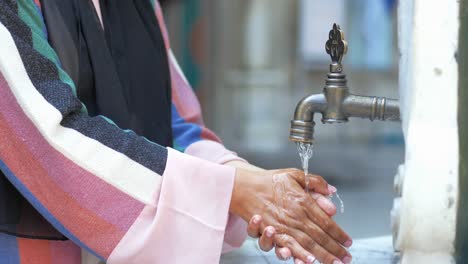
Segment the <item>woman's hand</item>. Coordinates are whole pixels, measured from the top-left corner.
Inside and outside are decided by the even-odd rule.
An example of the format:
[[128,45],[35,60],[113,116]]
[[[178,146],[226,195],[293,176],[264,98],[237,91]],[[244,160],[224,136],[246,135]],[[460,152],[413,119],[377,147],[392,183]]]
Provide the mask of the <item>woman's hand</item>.
[[[261,225],[263,224],[263,218],[259,215],[254,215],[248,223],[247,232],[250,237],[255,238],[259,238],[258,243],[261,250],[268,252],[274,248],[275,248],[275,252],[278,258],[282,260],[286,260],[292,257],[291,250],[285,247],[275,247],[274,242],[274,236],[276,235],[276,231],[274,227],[270,226],[265,227],[262,231]],[[318,205],[332,218],[336,213],[336,208],[334,204],[322,194],[311,192],[311,197],[315,199]],[[328,185],[328,190],[332,193],[336,193],[337,190],[334,186]],[[303,261],[297,260],[294,262],[297,264],[303,264]],[[309,177],[320,177],[313,175],[309,175]]]
[[[261,215],[263,219],[262,229],[271,225],[275,230],[274,241],[277,246],[289,248],[296,258],[306,263],[311,263],[315,256],[320,262],[333,264],[351,261],[351,257],[344,247],[351,245],[351,240],[321,208],[313,198],[304,191],[305,185],[305,180],[303,172],[295,169],[290,169],[260,172],[253,172],[246,170],[238,169],[236,176],[231,203],[230,211],[247,221],[255,214]],[[330,194],[327,183],[322,178],[312,177],[308,185],[310,190],[326,195]]]

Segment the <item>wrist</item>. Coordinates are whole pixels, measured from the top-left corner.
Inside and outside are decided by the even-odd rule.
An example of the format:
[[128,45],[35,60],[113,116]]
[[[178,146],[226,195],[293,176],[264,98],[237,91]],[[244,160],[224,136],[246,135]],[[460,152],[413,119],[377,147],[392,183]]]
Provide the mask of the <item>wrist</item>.
[[249,212],[249,200],[251,196],[250,193],[251,184],[249,179],[250,179],[254,176],[252,172],[246,169],[240,168],[236,168],[236,171],[230,205],[229,212],[238,216],[246,220],[250,219]]
[[251,171],[264,171],[264,169],[260,168],[249,163],[244,161],[237,160],[233,160],[226,163],[224,164],[226,165],[237,168],[238,169],[243,169]]

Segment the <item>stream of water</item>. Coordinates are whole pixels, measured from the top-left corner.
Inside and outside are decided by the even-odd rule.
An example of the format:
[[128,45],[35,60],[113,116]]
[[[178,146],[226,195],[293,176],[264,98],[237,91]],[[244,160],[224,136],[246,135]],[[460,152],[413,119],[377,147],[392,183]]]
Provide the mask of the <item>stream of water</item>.
[[[308,186],[309,178],[308,170],[309,166],[309,162],[313,155],[313,144],[311,143],[298,142],[297,145],[298,152],[300,157],[303,170],[304,170],[306,183],[306,192],[309,192]],[[340,212],[344,214],[344,204],[337,191],[335,194],[340,204]],[[332,199],[333,197],[333,193],[329,198]]]
[[[344,213],[344,203],[342,199],[340,197],[337,191],[334,195],[336,195],[336,197],[338,200],[340,204],[340,212],[343,213]],[[333,197],[333,193],[330,197],[331,198]]]
[[309,160],[312,158],[313,154],[313,144],[309,143],[298,142],[297,145],[298,152],[300,157],[303,170],[304,170],[306,183],[306,192],[309,192],[308,187],[309,176],[308,172],[308,168]]

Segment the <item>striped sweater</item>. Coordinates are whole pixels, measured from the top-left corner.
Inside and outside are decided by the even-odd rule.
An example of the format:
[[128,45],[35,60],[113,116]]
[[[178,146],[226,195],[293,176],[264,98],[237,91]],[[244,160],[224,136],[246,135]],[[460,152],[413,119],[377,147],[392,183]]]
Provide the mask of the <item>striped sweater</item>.
[[[130,131],[121,129],[105,116],[90,117],[77,97],[74,84],[65,71],[61,69],[59,59],[47,41],[47,30],[37,0],[0,0],[0,169],[27,200],[53,227],[71,241],[51,241],[26,239],[0,234],[0,263],[71,263],[85,263],[91,254],[108,263],[218,263],[223,248],[238,247],[245,237],[245,223],[228,212],[235,170],[221,164],[239,158],[223,146],[215,135],[203,125],[199,103],[181,71],[171,50],[160,7],[157,2],[153,3],[155,14],[162,30],[168,54],[172,87],[172,125],[175,149],[162,147]],[[99,5],[93,2],[99,15]]]

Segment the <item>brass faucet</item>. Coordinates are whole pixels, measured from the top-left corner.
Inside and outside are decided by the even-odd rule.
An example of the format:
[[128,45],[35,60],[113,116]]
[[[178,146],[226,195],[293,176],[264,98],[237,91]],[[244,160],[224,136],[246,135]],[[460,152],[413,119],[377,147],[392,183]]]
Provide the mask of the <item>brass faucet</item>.
[[400,121],[400,112],[398,100],[372,96],[364,96],[351,94],[347,85],[346,74],[343,73],[343,67],[341,63],[343,57],[347,51],[347,43],[344,38],[344,33],[340,29],[339,25],[334,24],[332,29],[329,33],[329,38],[325,45],[326,51],[330,56],[332,60],[324,89],[321,94],[314,94],[307,96],[300,101],[296,107],[293,120],[291,122],[290,135],[289,140],[296,142],[313,143],[314,139],[314,129],[315,123],[313,119],[315,113],[322,113],[322,123],[338,123],[347,122],[350,117],[354,117],[367,118],[371,120],[381,120]]

